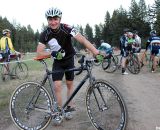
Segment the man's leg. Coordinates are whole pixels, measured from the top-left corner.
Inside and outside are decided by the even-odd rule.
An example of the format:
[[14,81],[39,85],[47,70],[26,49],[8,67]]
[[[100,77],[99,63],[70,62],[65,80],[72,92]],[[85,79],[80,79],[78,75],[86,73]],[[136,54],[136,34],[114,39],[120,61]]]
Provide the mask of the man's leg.
[[[67,91],[67,98],[69,98],[73,91],[74,86],[73,85],[73,81],[67,80],[66,79]],[[73,102],[72,101],[67,105],[69,106],[73,106]]]
[[158,64],[157,64],[159,59],[156,55],[155,57],[154,55],[153,60],[152,72],[155,72],[156,69]]
[[56,85],[54,87],[57,100],[59,106],[62,106],[62,93],[61,95],[62,91],[62,85],[61,87],[62,81],[58,80],[59,81],[54,81],[54,85]]

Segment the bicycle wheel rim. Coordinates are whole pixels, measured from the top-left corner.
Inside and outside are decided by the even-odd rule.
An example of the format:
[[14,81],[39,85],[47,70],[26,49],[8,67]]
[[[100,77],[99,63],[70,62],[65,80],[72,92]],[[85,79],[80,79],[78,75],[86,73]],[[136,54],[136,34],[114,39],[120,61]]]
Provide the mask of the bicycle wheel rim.
[[15,73],[18,79],[26,79],[28,76],[28,67],[25,63],[21,62],[19,64],[18,62],[15,69]]
[[[124,101],[123,101],[122,97],[115,87],[106,81],[102,80],[96,80],[96,82],[87,90],[86,101],[88,115],[93,126],[98,130],[124,130],[126,126],[127,120],[127,112]],[[105,100],[107,105],[105,106],[99,95],[96,91],[97,87],[99,87]],[[96,101],[96,99],[93,93],[95,91],[98,102],[100,107],[102,111],[100,111]],[[105,108],[106,106],[106,110]]]
[[[49,113],[51,106],[51,98],[45,88],[41,86],[41,88],[39,89],[40,85],[37,83],[32,82],[28,82],[19,86],[13,93],[10,100],[10,114],[13,121],[19,129],[27,130],[31,129],[38,130],[44,129],[49,123],[51,119],[51,117]],[[36,100],[36,104],[31,103],[29,106],[29,100],[30,102],[34,94],[36,94],[37,88],[38,87],[40,94],[39,93],[38,99],[33,99]],[[47,111],[44,111],[45,110]]]

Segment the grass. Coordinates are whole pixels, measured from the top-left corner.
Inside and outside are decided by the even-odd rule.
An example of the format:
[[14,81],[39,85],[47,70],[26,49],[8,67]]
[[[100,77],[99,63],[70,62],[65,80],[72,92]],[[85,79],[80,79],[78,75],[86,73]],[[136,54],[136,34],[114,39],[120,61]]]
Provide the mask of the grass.
[[[29,74],[28,78],[24,80],[14,79],[5,81],[5,82],[1,80],[1,75],[0,78],[0,111],[6,110],[4,109],[6,108],[8,109],[9,104],[11,95],[15,89],[17,87],[22,83],[26,81],[38,81],[42,78],[44,73],[44,69],[43,64],[37,61],[36,61],[32,59],[36,56],[35,55],[34,53],[30,54],[26,54],[24,58],[23,57],[23,62],[25,62],[27,64],[29,72]],[[53,60],[49,59],[46,60],[49,67],[50,69],[52,66]],[[16,64],[14,63],[10,65],[13,67]],[[1,64],[0,67],[1,69]]]

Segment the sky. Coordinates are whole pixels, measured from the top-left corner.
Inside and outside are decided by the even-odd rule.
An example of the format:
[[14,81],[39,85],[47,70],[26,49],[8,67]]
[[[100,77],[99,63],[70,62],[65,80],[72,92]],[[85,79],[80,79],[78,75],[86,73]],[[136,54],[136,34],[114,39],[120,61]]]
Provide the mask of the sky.
[[[39,30],[40,32],[43,22],[46,26],[47,25],[47,21],[45,17],[45,11],[51,7],[55,7],[59,8],[62,12],[63,13],[62,18],[62,23],[65,23],[71,25],[82,25],[84,28],[87,23],[91,26],[94,27],[95,23],[96,24],[104,23],[104,19],[107,11],[109,11],[110,15],[112,15],[112,14],[115,9],[120,9],[118,8],[122,5],[123,8],[127,10],[131,4],[131,0],[0,0],[1,5],[0,10],[0,16],[2,16],[2,18],[6,17],[11,23],[16,22],[16,24],[19,24],[26,27],[30,24],[33,30],[35,31]],[[147,6],[149,3],[151,6],[154,2],[154,0],[145,0]],[[136,1],[139,2],[139,0]]]

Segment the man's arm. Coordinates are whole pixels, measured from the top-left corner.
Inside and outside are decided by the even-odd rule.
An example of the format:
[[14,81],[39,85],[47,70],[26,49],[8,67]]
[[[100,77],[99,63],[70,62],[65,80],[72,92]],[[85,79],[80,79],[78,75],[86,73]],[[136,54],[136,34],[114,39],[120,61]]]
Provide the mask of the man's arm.
[[96,49],[91,43],[92,42],[90,42],[83,36],[79,33],[75,36],[74,37],[75,39],[82,44],[94,54],[95,56],[99,54],[99,50]]
[[50,56],[51,54],[51,52],[47,52],[45,51],[46,45],[41,43],[39,43],[37,47],[37,56]]

